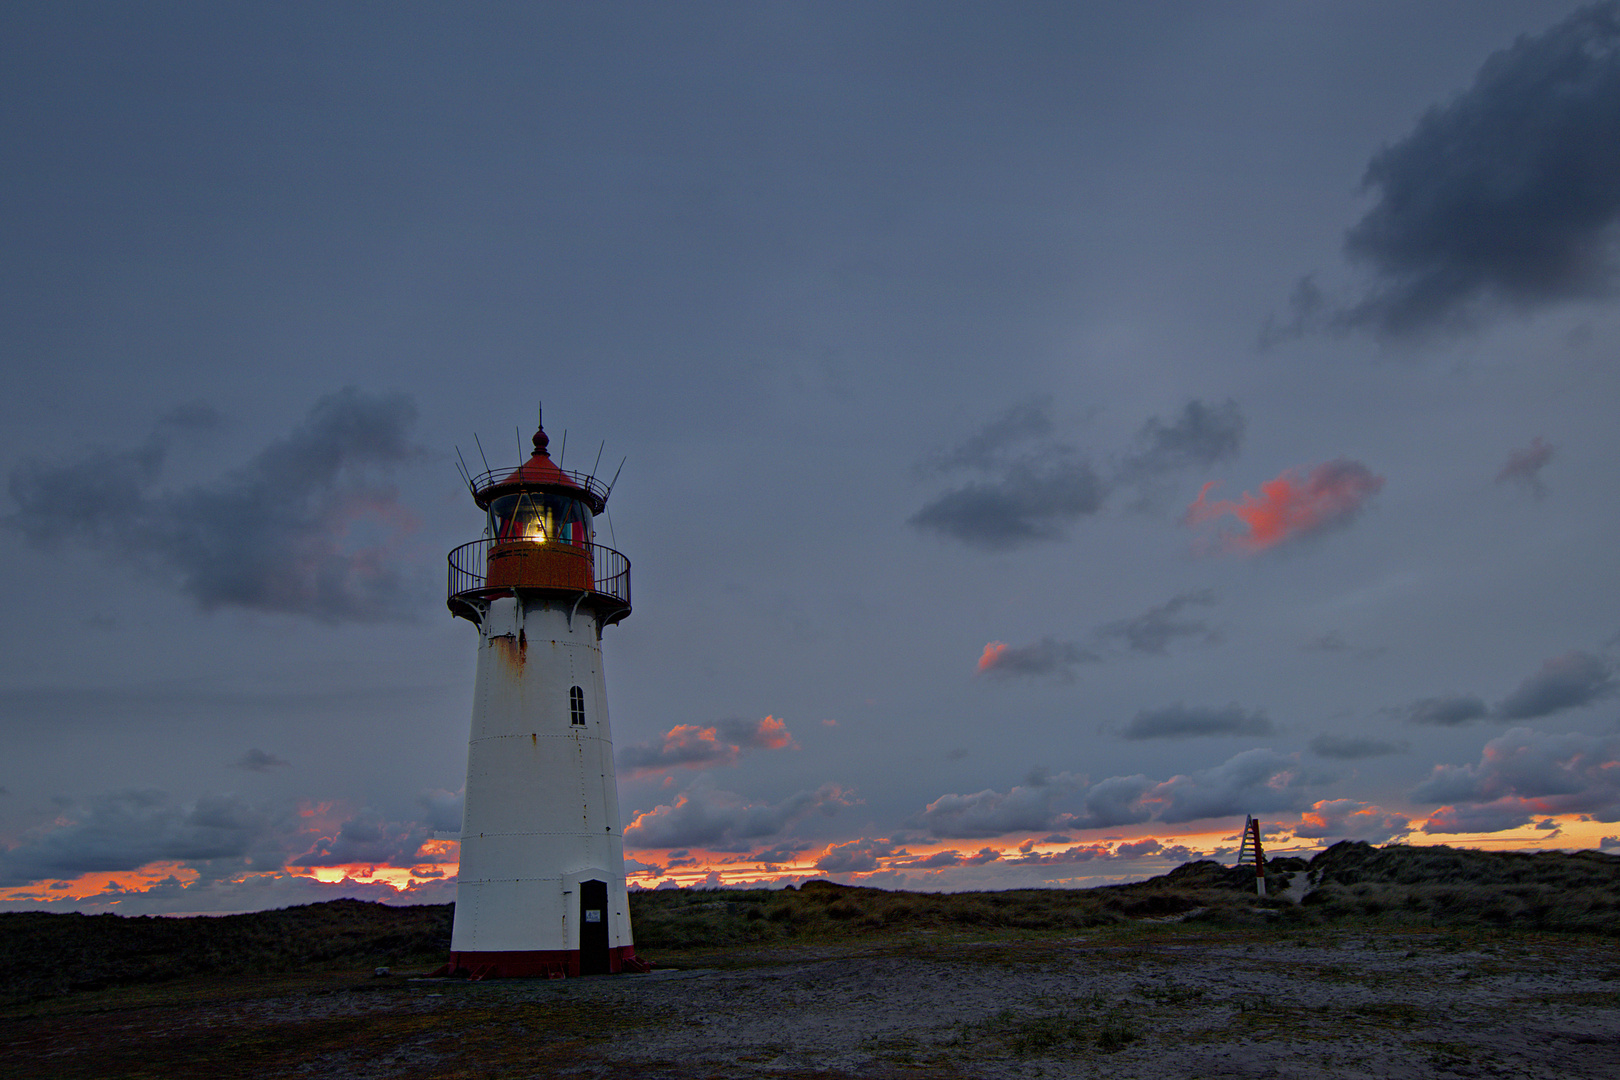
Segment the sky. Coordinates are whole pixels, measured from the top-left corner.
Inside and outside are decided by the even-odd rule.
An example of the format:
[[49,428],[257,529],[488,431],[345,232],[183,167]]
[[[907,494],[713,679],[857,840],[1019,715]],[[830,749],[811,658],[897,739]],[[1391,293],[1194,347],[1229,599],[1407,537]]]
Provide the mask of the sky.
[[0,14],[0,474],[0,588],[0,909],[168,914],[248,911],[349,895],[406,904],[452,900],[477,636],[444,608],[445,554],[483,529],[456,465],[517,465],[542,404],[554,458],[618,481],[598,537],[632,560],[634,613],[602,639],[631,882],[638,887],[831,879],[895,889],[1079,887],[1152,876],[1194,857],[1232,858],[1249,813],[1274,851],[1311,851],[1338,840],[1620,850],[1619,513],[1620,5],[1547,2],[1256,3],[831,3],[327,5],[9,3]]

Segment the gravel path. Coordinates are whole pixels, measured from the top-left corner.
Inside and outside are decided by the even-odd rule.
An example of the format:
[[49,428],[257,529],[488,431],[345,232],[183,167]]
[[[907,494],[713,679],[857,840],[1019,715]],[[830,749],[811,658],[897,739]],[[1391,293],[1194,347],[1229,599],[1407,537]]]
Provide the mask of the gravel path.
[[637,982],[616,979],[506,989],[517,998],[550,995],[595,1003],[633,1026],[573,1067],[583,1076],[710,1077],[796,1076],[1139,1077],[1594,1077],[1620,1077],[1620,954],[1611,945],[1523,940],[1468,948],[1447,935],[1363,935],[1280,943],[1183,937],[1156,942],[971,943],[868,955],[781,954],[744,969],[660,973]]

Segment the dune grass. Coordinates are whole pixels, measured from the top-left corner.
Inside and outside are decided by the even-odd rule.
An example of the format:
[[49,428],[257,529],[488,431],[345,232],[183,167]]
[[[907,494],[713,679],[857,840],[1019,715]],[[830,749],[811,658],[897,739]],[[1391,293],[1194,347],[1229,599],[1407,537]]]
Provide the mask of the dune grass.
[[[1516,930],[1620,937],[1620,857],[1594,852],[1509,853],[1342,842],[1310,859],[1280,858],[1269,863],[1268,900],[1255,896],[1253,872],[1201,860],[1147,881],[1085,890],[1039,889],[951,893],[901,892],[815,881],[784,889],[681,889],[631,892],[631,916],[638,952],[660,963],[741,963],[761,947],[891,941],[904,948],[977,940],[1052,938],[1175,925],[1179,930],[1265,928],[1267,933],[1365,927]],[[220,917],[176,918],[0,912],[0,1001],[28,1000],[73,991],[154,983],[190,977],[354,970],[383,966],[404,970],[429,970],[447,958],[453,905],[393,907],[350,899],[272,911]],[[1301,903],[1278,897],[1290,884],[1308,889]]]

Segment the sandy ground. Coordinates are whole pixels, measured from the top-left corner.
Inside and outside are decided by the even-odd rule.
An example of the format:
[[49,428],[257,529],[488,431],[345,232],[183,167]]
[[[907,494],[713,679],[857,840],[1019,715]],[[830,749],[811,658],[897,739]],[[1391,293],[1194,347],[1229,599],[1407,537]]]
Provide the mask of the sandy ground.
[[[1594,940],[1507,936],[1468,943],[1442,933],[1315,933],[1277,939],[1257,932],[1170,932],[1050,941],[947,942],[925,936],[858,949],[799,948],[725,955],[729,966],[561,981],[464,982],[350,978],[319,990],[274,988],[225,1000],[123,1009],[98,1018],[64,1011],[6,1024],[0,1056],[22,1075],[99,1075],[149,1075],[118,1071],[123,1060],[151,1063],[152,1075],[233,1075],[365,1078],[458,1076],[699,1077],[1289,1077],[1620,1077],[1620,949]],[[256,1057],[238,1068],[222,1041],[211,1063],[188,1050],[231,1033],[233,1047],[256,1032]]]
[[575,986],[569,994],[613,993],[663,1021],[609,1054],[622,1062],[686,1062],[716,1076],[754,1076],[797,1070],[869,1075],[886,1071],[988,1077],[1428,1077],[1433,1076],[1620,1077],[1620,955],[1613,947],[1502,945],[1468,948],[1451,938],[1359,935],[1322,943],[1216,942],[1189,938],[1123,946],[1078,940],[1038,946],[962,945],[934,957],[853,957],[806,960],[743,971],[716,971],[623,991]]

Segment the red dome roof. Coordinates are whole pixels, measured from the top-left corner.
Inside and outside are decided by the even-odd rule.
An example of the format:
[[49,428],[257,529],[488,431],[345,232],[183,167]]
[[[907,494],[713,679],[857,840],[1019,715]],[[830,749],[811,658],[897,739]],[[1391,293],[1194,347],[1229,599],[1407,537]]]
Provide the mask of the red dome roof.
[[501,486],[516,484],[543,484],[570,487],[580,487],[571,477],[550,460],[548,451],[549,439],[542,429],[538,429],[531,439],[535,448],[530,459],[499,482]]
[[496,480],[493,473],[485,474],[475,485],[475,494],[480,505],[486,505],[495,498],[510,491],[530,489],[567,489],[568,494],[575,494],[591,506],[593,513],[602,513],[607,494],[598,482],[583,474],[564,471],[550,459],[548,451],[549,440],[542,428],[537,430],[532,439],[534,450],[532,456],[515,470]]

